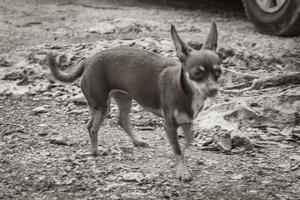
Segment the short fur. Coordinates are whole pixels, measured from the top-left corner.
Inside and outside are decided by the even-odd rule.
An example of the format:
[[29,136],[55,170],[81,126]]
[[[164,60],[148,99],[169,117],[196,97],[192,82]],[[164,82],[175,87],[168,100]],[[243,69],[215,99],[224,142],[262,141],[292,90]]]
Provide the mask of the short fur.
[[[139,104],[159,117],[163,117],[165,121],[164,125],[168,139],[173,150],[176,158],[177,177],[185,181],[191,180],[191,176],[188,171],[184,155],[184,150],[189,147],[192,139],[192,122],[202,108],[206,98],[215,95],[218,89],[217,80],[221,73],[221,69],[218,67],[219,59],[217,55],[214,51],[217,47],[217,28],[213,22],[208,38],[200,51],[194,50],[184,43],[178,35],[174,26],[171,26],[171,32],[179,62],[173,59],[163,57],[154,53],[136,48],[126,47],[118,47],[102,51],[81,62],[74,72],[69,74],[65,74],[58,69],[59,65],[52,54],[48,55],[50,69],[54,76],[59,80],[65,82],[71,82],[82,75],[81,86],[82,91],[86,98],[91,114],[91,118],[87,125],[92,145],[93,154],[97,156],[98,152],[97,141],[99,128],[109,110],[109,106],[110,98],[113,97],[117,103],[120,110],[119,123],[130,137],[135,145],[140,146],[146,146],[145,142],[137,137],[131,130],[128,118],[133,98]],[[185,136],[186,144],[182,152],[178,141],[177,132],[178,127],[181,127]]]

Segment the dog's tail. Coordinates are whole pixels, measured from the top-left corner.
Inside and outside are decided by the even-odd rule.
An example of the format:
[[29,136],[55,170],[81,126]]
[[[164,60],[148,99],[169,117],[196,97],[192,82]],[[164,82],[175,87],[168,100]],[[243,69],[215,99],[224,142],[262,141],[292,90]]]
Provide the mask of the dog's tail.
[[83,60],[79,65],[78,65],[74,71],[69,74],[63,72],[58,69],[59,68],[59,64],[56,61],[54,55],[50,53],[47,57],[48,57],[48,61],[50,69],[53,75],[56,79],[60,81],[69,83],[74,81],[78,78],[83,74],[85,65]]

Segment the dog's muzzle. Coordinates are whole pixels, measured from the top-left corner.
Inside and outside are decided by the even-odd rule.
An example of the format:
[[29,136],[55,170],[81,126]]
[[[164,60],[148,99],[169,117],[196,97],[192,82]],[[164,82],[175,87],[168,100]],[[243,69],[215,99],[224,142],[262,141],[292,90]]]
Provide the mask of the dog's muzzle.
[[217,92],[218,94],[219,89],[217,88],[212,88],[207,91],[207,95],[208,97],[212,97],[216,96]]

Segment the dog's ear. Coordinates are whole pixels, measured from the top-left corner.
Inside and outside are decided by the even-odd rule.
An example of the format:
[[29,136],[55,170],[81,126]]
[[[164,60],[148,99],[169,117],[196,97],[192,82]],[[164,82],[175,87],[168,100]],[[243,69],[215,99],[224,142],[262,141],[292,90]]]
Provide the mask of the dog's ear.
[[191,50],[191,48],[187,45],[184,42],[178,35],[176,29],[174,25],[172,23],[171,28],[171,33],[172,37],[175,47],[177,55],[178,58],[183,62],[189,54]]
[[215,22],[214,21],[211,25],[210,31],[205,42],[203,46],[203,49],[208,49],[214,51],[216,51],[217,47],[217,43],[218,37],[217,27]]

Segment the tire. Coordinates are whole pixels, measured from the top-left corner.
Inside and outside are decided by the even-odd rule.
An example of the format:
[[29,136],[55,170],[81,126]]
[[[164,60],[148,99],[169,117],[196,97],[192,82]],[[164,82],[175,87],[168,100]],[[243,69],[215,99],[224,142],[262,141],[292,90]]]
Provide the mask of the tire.
[[300,0],[288,0],[277,10],[273,12],[267,12],[260,7],[256,0],[242,0],[246,13],[248,17],[258,30],[263,33],[280,36],[296,36],[300,35]]

